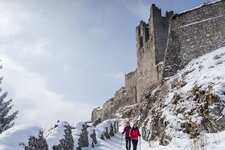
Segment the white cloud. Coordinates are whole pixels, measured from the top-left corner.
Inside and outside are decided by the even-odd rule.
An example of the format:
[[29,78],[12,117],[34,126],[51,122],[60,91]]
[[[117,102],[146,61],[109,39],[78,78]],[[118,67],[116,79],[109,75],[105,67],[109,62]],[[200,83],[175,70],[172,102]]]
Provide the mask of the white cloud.
[[[52,0],[46,1],[40,1],[20,0],[16,1],[0,0],[0,57],[3,61],[3,70],[0,71],[4,73],[3,88],[10,93],[9,98],[13,98],[13,104],[15,104],[15,108],[21,110],[16,123],[43,123],[45,124],[54,122],[59,119],[76,121],[89,119],[91,115],[91,109],[94,107],[95,103],[99,104],[103,103],[108,95],[112,93],[112,89],[120,86],[121,81],[124,82],[124,74],[115,72],[108,75],[102,74],[106,78],[101,78],[100,72],[108,72],[112,64],[108,63],[102,65],[101,57],[105,58],[109,55],[105,53],[105,45],[108,45],[107,40],[111,41],[107,33],[115,31],[110,27],[115,25],[117,29],[116,23],[109,25],[103,22],[109,22],[108,16],[114,14],[107,11],[110,15],[100,13],[106,10],[95,11],[100,8],[82,1],[57,1]],[[82,100],[90,104],[83,104]],[[110,49],[114,49],[114,44]]]
[[17,124],[26,123],[38,124],[42,126],[52,125],[58,120],[64,120],[72,122],[76,122],[82,120],[84,121],[90,118],[91,111],[94,106],[88,104],[84,104],[80,101],[74,101],[68,100],[64,97],[48,89],[45,78],[41,77],[37,74],[32,73],[27,70],[22,66],[5,55],[0,56],[4,68],[1,71],[4,77],[2,87],[3,85],[3,89],[9,92],[8,98],[13,98],[14,109],[18,109],[19,111],[18,119],[16,121]]
[[30,57],[35,58],[40,57],[44,58],[43,57],[49,58],[50,57],[50,53],[48,49],[47,50],[48,42],[49,41],[42,39],[38,39],[40,40],[33,41],[29,43],[26,41],[16,41],[14,45],[13,49],[15,49],[19,56],[20,53],[23,57]]
[[0,33],[3,35],[14,35],[21,30],[21,25],[22,21],[27,20],[29,18],[31,18],[31,15],[27,13],[21,8],[17,5],[12,4],[14,3],[9,3],[4,1],[0,1]]

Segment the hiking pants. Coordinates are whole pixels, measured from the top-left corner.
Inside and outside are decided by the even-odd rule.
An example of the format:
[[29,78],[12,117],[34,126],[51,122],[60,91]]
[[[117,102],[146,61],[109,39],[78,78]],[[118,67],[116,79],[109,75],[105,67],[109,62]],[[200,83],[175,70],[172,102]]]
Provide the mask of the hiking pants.
[[133,150],[137,150],[137,148],[138,140],[132,140],[133,148]]
[[126,150],[130,150],[131,148],[131,138],[126,138]]

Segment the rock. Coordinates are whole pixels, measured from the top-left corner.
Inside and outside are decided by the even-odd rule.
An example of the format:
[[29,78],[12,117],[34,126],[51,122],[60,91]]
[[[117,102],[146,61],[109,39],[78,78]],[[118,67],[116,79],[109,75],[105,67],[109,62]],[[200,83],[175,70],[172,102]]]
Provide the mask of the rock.
[[105,140],[104,133],[102,133],[100,137],[100,139]]
[[104,136],[107,138],[105,139],[110,139],[110,136],[108,131],[108,127],[105,127],[105,129]]
[[114,131],[112,123],[110,125],[110,130],[109,134],[112,138],[114,135]]
[[119,130],[119,124],[117,120],[114,124],[114,133],[117,133]]
[[160,145],[166,146],[171,142],[172,138],[164,133],[160,141]]
[[99,119],[98,117],[98,119],[94,121],[93,126],[95,127],[102,122],[100,117]]

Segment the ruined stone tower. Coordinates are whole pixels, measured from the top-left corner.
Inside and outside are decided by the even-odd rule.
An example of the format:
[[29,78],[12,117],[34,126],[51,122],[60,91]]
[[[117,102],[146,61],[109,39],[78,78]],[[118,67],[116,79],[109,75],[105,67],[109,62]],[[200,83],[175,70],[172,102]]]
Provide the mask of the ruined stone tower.
[[121,107],[133,104],[140,102],[144,94],[144,92],[148,90],[155,85],[159,84],[161,82],[162,72],[162,63],[161,63],[164,59],[164,55],[168,36],[169,22],[170,17],[173,15],[173,12],[166,12],[165,16],[162,16],[161,10],[153,4],[150,10],[150,17],[147,24],[143,21],[141,21],[139,26],[136,27],[136,37],[137,59],[137,68],[136,70],[125,75],[125,86],[116,91],[114,97],[105,102],[102,108],[98,108],[93,110],[92,115],[92,121],[97,120],[99,117],[102,120],[109,118],[112,113],[117,111]]
[[121,108],[130,105],[139,103],[145,95],[146,90],[148,93],[154,87],[159,85],[163,79],[167,78],[175,74],[193,59],[219,48],[225,46],[225,5],[225,0],[221,0],[213,3],[206,3],[199,7],[180,13],[173,15],[173,11],[167,12],[163,16],[160,9],[154,4],[151,6],[150,13],[150,17],[148,23],[141,21],[139,25],[136,28],[136,37],[137,59],[137,66],[136,70],[125,75],[125,86],[116,91],[114,97],[108,100],[101,109],[94,109],[92,115],[92,122],[100,118],[103,120],[109,118]]
[[173,14],[172,10],[171,12],[166,12],[165,16],[162,16],[161,11],[161,9],[160,9],[153,4],[150,10],[150,16],[148,24],[142,21],[141,21],[139,26],[137,26],[136,31],[136,36],[137,58],[137,70],[136,74],[137,78],[137,101],[139,102],[141,99],[145,90],[149,89],[153,86],[158,84],[161,80],[162,74],[162,63],[161,63],[164,59],[164,57],[166,46],[168,36],[169,20]]

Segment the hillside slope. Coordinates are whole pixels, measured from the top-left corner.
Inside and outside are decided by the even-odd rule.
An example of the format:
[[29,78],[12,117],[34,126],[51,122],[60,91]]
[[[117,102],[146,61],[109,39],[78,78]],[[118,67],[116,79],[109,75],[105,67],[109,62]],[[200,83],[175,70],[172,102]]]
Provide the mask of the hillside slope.
[[[215,133],[223,131],[225,128],[225,86],[225,48],[221,48],[191,61],[184,69],[180,70],[177,74],[170,78],[165,79],[164,84],[149,92],[149,96],[138,105],[127,109],[123,109],[122,116],[133,116],[133,120],[139,122],[142,127],[143,137],[146,141],[148,141],[154,145],[167,145],[174,141],[172,139],[197,139],[206,133]],[[138,115],[133,114],[130,110],[134,110],[138,111]],[[128,114],[130,115],[123,115]]]

